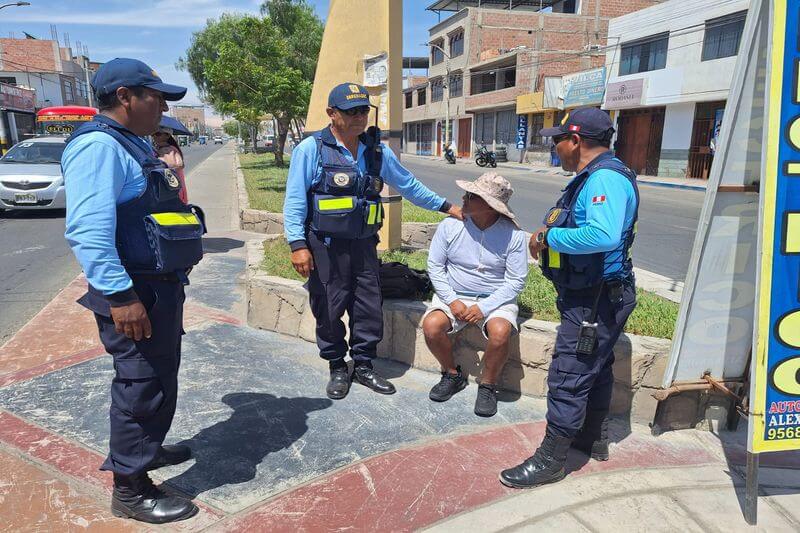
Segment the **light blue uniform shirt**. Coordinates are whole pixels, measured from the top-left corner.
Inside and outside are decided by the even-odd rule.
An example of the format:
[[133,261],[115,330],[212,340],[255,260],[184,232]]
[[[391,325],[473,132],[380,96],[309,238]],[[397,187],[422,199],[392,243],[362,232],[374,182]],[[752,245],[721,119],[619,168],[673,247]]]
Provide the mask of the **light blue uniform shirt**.
[[552,228],[547,235],[548,244],[554,251],[569,254],[590,254],[606,251],[604,275],[608,276],[621,270],[624,259],[620,247],[624,232],[632,226],[636,208],[636,198],[633,186],[627,178],[618,172],[608,169],[601,169],[591,174],[578,196],[574,209],[574,217],[578,228]]
[[[85,274],[88,281],[94,288],[107,295],[124,291],[132,287],[132,282],[121,263],[116,247],[116,209],[118,205],[139,197],[145,191],[146,181],[139,163],[111,136],[102,132],[93,132],[82,135],[68,144],[62,156],[61,162],[65,185],[67,211],[65,236]],[[142,145],[150,147],[143,139]]]
[[526,234],[503,216],[486,230],[481,230],[468,218],[463,222],[451,217],[442,221],[438,226],[431,243],[428,258],[428,273],[438,297],[448,305],[459,298],[459,293],[468,297],[478,295],[490,295],[477,304],[485,317],[502,305],[515,301],[523,289],[528,271]]
[[[305,139],[293,150],[287,180],[284,207],[284,224],[286,240],[290,243],[300,240],[305,240],[306,221],[308,210],[307,194],[314,183],[322,178],[322,170],[316,142],[313,136]],[[382,175],[386,183],[399,191],[401,195],[417,206],[430,210],[438,210],[443,204],[445,199],[433,192],[415,178],[413,174],[401,165],[398,159],[389,147],[383,144]],[[366,158],[363,156],[367,146],[359,141],[357,159],[358,168],[366,174]],[[337,144],[348,161],[354,162],[352,154],[337,139]]]

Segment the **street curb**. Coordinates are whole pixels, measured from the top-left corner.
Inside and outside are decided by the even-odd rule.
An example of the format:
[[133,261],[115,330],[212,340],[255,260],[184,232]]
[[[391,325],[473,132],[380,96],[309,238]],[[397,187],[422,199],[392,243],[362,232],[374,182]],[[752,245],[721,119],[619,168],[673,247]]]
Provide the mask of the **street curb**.
[[[498,163],[496,168],[502,168],[514,170],[528,171],[536,173],[561,176],[571,180],[572,175],[567,176],[561,171],[557,170],[551,171],[544,167],[534,167],[518,164]],[[705,192],[707,187],[682,184],[677,184],[660,181],[653,181],[637,180],[637,185],[647,185],[657,187],[690,190],[701,191]],[[437,161],[437,157],[427,156],[421,156],[414,154],[401,154],[404,156],[424,161]]]

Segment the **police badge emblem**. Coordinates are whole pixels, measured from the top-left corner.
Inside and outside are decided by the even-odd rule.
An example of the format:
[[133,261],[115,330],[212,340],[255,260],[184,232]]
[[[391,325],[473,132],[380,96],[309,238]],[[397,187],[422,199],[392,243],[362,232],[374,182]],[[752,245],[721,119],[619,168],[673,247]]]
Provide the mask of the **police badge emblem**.
[[333,177],[333,181],[337,186],[342,187],[348,186],[350,183],[350,176],[345,173],[336,173]]
[[176,175],[169,169],[164,169],[164,175],[166,179],[168,184],[171,188],[175,189],[180,187],[180,183]]
[[553,208],[547,217],[546,222],[548,224],[553,224],[558,218],[561,212],[561,209],[557,208]]

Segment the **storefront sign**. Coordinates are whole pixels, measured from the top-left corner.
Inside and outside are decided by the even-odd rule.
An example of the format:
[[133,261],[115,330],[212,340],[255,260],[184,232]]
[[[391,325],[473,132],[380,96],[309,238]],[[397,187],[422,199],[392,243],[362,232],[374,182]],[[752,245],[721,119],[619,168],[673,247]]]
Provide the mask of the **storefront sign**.
[[30,112],[35,112],[35,90],[25,89],[8,84],[0,82],[0,108],[17,111]]
[[582,106],[602,105],[605,87],[605,77],[606,71],[605,67],[599,68],[563,76],[562,80],[563,86],[563,104],[564,108],[570,108]]
[[528,122],[527,115],[518,115],[518,123],[517,130],[516,145],[517,149],[522,150],[526,147],[526,143],[528,132]]
[[644,92],[644,78],[624,81],[609,84],[606,91],[604,109],[622,109],[641,105]]
[[800,448],[800,156],[800,80],[797,76],[797,62],[800,57],[800,13],[795,6],[788,10],[786,1],[777,0],[774,4],[773,27],[767,98],[767,137],[763,160],[764,169],[761,193],[761,248],[757,300],[753,380],[755,393],[751,406],[751,452],[757,452],[792,450]]

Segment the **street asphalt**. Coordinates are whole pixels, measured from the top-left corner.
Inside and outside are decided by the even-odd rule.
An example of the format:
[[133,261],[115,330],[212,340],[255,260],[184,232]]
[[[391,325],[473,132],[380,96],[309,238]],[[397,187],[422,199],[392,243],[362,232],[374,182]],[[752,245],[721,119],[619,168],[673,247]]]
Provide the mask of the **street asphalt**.
[[[0,346],[34,315],[81,271],[64,238],[64,211],[13,211],[0,214]],[[189,192],[191,196],[191,169],[219,149],[220,145],[201,146],[196,144],[183,149],[189,178]]]
[[[633,254],[635,266],[680,281],[684,281],[688,267],[695,234],[705,193],[700,191],[667,188],[644,184],[640,184],[641,206],[639,214],[638,232]],[[514,191],[510,204],[525,231],[533,231],[541,226],[544,215],[555,203],[570,177],[554,173],[543,173],[533,170],[502,167],[493,170],[509,179],[512,184]],[[463,192],[454,182],[458,179],[473,180],[488,169],[479,168],[472,160],[459,160],[455,166],[439,160],[408,156],[403,158],[402,163],[428,186],[451,201],[460,203]]]

